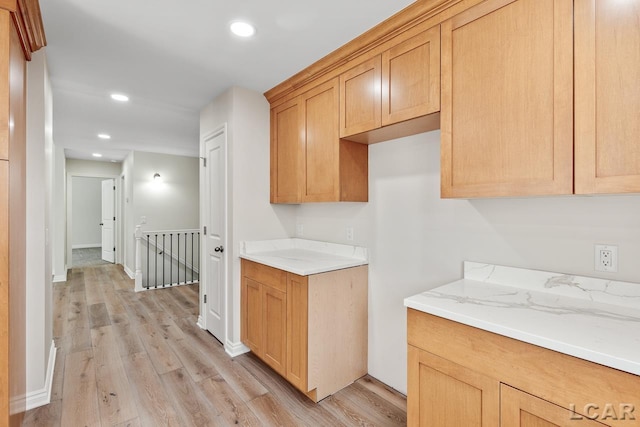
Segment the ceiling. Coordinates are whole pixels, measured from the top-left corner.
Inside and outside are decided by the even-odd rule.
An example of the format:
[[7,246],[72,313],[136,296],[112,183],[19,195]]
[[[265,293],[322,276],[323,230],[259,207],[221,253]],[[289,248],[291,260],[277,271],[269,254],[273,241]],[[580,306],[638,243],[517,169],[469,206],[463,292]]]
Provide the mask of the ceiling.
[[[67,158],[95,159],[91,153],[102,153],[104,161],[120,161],[132,150],[197,156],[199,141],[199,112],[210,101],[233,85],[264,92],[286,79],[410,4],[412,0],[324,0],[320,1],[290,0],[185,0],[178,2],[174,0],[40,0],[48,46],[46,50],[53,91],[54,113],[54,139],[57,146],[64,147]],[[236,20],[245,20],[257,27],[256,36],[244,40],[228,32],[229,23]],[[109,99],[112,92],[127,94],[131,99],[126,104]],[[112,136],[105,142],[96,136],[101,132]]]

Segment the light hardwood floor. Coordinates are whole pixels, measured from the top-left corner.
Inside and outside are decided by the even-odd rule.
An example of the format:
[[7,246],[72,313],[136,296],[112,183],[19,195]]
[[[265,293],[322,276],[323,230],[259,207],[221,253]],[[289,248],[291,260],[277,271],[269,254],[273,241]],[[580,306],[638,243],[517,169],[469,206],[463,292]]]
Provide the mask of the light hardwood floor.
[[133,292],[133,283],[118,265],[105,265],[72,270],[67,282],[55,284],[53,310],[55,339],[58,350],[50,405],[28,411],[24,426],[223,426],[230,425],[255,426],[406,426],[406,397],[368,376],[315,405],[251,353],[231,359],[213,336],[196,325],[198,306],[198,285],[137,293]]

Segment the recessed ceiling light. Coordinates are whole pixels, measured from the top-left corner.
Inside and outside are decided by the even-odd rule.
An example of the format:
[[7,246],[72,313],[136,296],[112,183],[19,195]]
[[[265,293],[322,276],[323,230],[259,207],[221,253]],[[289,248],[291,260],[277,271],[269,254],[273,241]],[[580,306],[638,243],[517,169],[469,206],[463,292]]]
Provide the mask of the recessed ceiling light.
[[236,35],[242,37],[252,37],[255,33],[255,29],[250,23],[239,21],[231,23],[230,30]]
[[110,95],[113,100],[121,102],[125,102],[129,101],[129,97],[127,95],[116,93],[114,93]]
[[98,153],[93,153],[92,156],[94,157],[98,157],[96,158],[102,157],[102,154]]
[[111,139],[111,135],[102,133],[97,135],[100,139],[102,139],[106,140]]

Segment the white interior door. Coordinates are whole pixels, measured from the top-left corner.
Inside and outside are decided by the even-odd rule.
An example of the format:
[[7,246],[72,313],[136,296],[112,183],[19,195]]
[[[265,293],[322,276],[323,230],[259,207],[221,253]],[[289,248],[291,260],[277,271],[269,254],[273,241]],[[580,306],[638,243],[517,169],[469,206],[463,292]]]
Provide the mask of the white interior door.
[[204,237],[204,267],[206,324],[206,328],[221,342],[225,343],[225,294],[226,280],[225,271],[226,215],[226,171],[225,156],[226,134],[223,130],[205,138],[205,187],[204,198],[201,202],[205,207],[204,211],[203,226],[207,228]]
[[102,236],[101,240],[102,250],[102,259],[111,263],[115,262],[115,185],[115,181],[112,179],[102,180],[102,203],[101,216]]

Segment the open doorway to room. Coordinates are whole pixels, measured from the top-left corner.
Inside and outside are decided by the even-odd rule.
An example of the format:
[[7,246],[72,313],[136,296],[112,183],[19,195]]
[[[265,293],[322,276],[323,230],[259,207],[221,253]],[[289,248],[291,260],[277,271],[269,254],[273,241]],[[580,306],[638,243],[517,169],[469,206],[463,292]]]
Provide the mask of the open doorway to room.
[[116,246],[115,237],[115,180],[111,178],[76,176],[72,176],[70,184],[68,199],[68,225],[71,267],[76,268],[114,263]]

